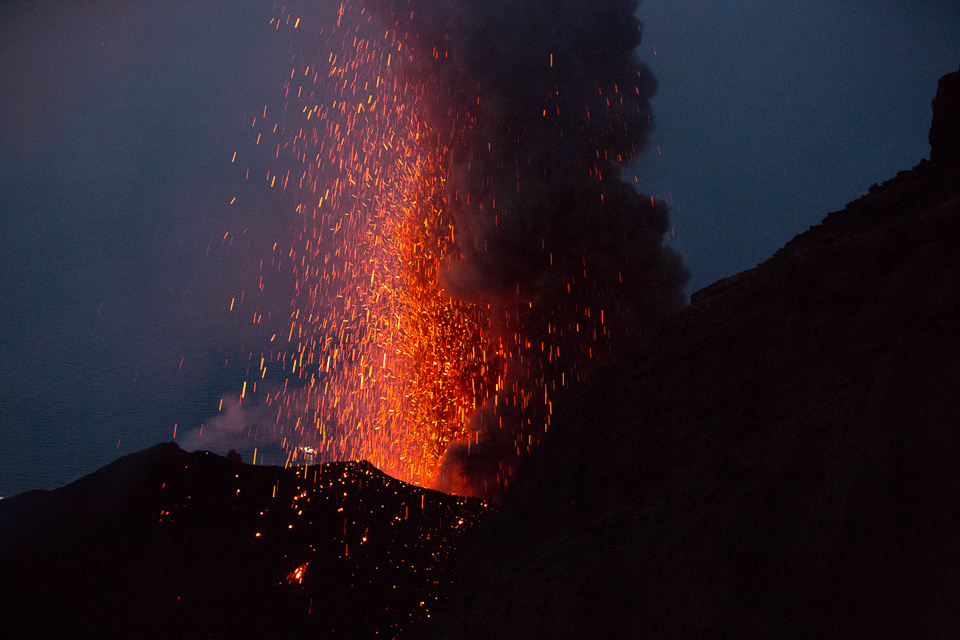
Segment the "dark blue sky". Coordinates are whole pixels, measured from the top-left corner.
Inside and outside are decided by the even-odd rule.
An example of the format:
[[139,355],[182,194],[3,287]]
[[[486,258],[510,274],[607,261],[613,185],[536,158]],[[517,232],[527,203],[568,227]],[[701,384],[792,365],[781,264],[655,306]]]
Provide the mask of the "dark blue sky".
[[960,68],[960,4],[953,2],[860,2],[829,0],[793,2],[787,0],[670,2],[647,0],[640,7],[645,26],[641,57],[651,67],[661,84],[653,103],[657,124],[648,153],[639,164],[640,185],[661,197],[673,198],[672,220],[687,263],[693,274],[688,293],[757,264],[797,234],[866,192],[872,183],[886,181],[929,155],[930,106],[939,76]]
[[[59,486],[119,456],[172,437],[174,423],[192,428],[216,412],[216,399],[237,390],[249,352],[259,353],[265,336],[244,314],[228,313],[229,301],[257,281],[258,262],[289,225],[288,212],[274,191],[244,180],[244,169],[270,160],[256,157],[246,126],[254,113],[279,101],[290,43],[269,27],[272,2],[131,2],[4,2],[0,17],[0,354],[0,495]],[[937,77],[960,67],[960,9],[954,2],[646,2],[640,8],[646,31],[640,54],[661,83],[653,104],[658,126],[637,170],[642,189],[673,202],[674,238],[694,274],[688,292],[756,264],[813,223],[929,154],[926,136]],[[289,297],[283,281],[245,302],[282,309]],[[319,21],[340,4],[319,0],[312,5]],[[229,161],[238,148],[249,160],[241,166]]]

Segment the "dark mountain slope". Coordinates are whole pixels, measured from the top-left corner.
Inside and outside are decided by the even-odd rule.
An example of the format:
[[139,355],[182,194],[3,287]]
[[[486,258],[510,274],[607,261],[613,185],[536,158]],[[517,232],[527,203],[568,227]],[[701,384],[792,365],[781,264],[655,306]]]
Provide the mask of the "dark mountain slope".
[[351,637],[391,636],[428,616],[449,597],[454,578],[451,551],[460,535],[488,510],[481,502],[421,489],[389,478],[365,462],[336,463],[297,469],[249,466],[204,452],[185,453],[171,442],[133,454],[54,492],[34,491],[0,502],[0,615],[4,637],[162,637],[289,638],[333,635]]
[[688,309],[664,326],[648,350],[626,364],[598,375],[555,410],[550,439],[534,452],[497,513],[483,522],[463,550],[463,589],[455,614],[434,632],[447,637],[960,637],[960,162],[955,123],[959,121],[958,73],[942,78],[931,139],[934,159],[901,174],[794,239],[766,263],[695,293]]

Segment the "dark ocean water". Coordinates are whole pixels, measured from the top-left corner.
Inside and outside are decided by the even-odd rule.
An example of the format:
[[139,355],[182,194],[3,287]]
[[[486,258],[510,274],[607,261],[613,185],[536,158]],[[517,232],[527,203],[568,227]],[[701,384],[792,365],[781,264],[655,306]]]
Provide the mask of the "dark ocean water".
[[[260,447],[259,463],[284,463],[277,449],[270,449],[270,431],[265,429],[258,441],[234,424],[224,425],[224,416],[236,417],[230,404],[236,405],[254,348],[262,347],[258,336],[245,343],[228,313],[211,315],[219,322],[197,328],[158,313],[111,319],[105,302],[98,317],[98,304],[62,304],[48,317],[3,313],[4,338],[0,345],[0,356],[6,365],[0,376],[0,413],[4,438],[0,451],[0,496],[9,497],[30,489],[51,489],[62,486],[118,458],[160,442],[174,440],[191,449],[200,447],[224,454],[230,447],[242,451],[249,462],[254,446]],[[246,427],[261,426],[250,411],[246,411]],[[255,406],[258,398],[250,392],[246,407]],[[195,437],[201,425],[207,425],[201,439]]]
[[[205,352],[198,343],[184,347],[176,335],[183,325],[164,317],[162,305],[146,318],[138,318],[132,308],[125,319],[121,310],[104,305],[98,316],[99,302],[60,301],[30,313],[5,307],[2,317],[4,337],[0,354],[5,365],[0,377],[0,413],[4,438],[0,451],[0,495],[8,497],[29,489],[59,487],[126,454],[174,437],[175,426],[180,436],[217,414],[220,397],[236,395],[246,367],[241,367],[239,353],[230,354],[215,345]],[[238,365],[223,367],[223,361],[232,355]],[[137,306],[147,311],[151,306],[141,296]],[[212,326],[211,330],[228,333],[230,326]]]
[[[31,489],[60,487],[120,456],[173,438],[217,415],[220,398],[238,395],[251,353],[262,351],[268,327],[252,325],[253,312],[289,308],[289,298],[280,278],[270,281],[267,292],[258,291],[259,262],[289,226],[287,207],[259,181],[245,180],[247,168],[257,175],[268,159],[256,149],[249,125],[252,114],[280,98],[289,42],[269,26],[273,3],[250,0],[175,4],[147,1],[130,3],[4,3],[0,8],[0,214],[0,495],[7,497]],[[245,303],[228,307],[245,293]]]

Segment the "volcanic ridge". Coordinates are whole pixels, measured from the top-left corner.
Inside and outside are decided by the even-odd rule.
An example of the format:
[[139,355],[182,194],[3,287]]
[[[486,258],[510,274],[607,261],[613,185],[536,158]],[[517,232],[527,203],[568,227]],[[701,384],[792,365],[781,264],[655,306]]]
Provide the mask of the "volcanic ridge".
[[533,453],[496,513],[479,525],[472,544],[464,548],[456,613],[434,634],[439,637],[633,637],[656,638],[695,637],[960,637],[960,70],[940,79],[930,134],[931,156],[796,237],[765,263],[694,293],[689,307],[663,325],[649,347],[638,356],[596,375],[555,408],[551,437]]
[[393,480],[366,462],[345,462],[295,468],[253,466],[205,452],[188,453],[168,442],[125,457],[59,490],[29,492],[0,502],[0,575],[5,587],[0,609],[8,637],[158,637],[291,638],[333,635],[344,637],[393,637],[402,629],[427,618],[449,597],[454,577],[452,553],[459,538],[490,508],[478,499],[452,496]]

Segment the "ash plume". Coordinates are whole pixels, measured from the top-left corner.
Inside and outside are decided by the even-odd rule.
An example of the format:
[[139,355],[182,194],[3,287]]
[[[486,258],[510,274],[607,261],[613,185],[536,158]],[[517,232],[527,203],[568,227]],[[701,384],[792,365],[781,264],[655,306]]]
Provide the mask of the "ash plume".
[[471,440],[451,447],[443,463],[440,488],[490,496],[502,490],[520,459],[548,428],[552,400],[570,383],[643,343],[653,326],[686,304],[682,288],[689,276],[677,254],[662,244],[669,226],[667,205],[643,195],[621,180],[622,171],[644,147],[653,124],[650,101],[657,85],[649,69],[634,57],[643,27],[635,15],[639,1],[535,0],[375,0],[368,4],[414,48],[414,62],[409,71],[430,87],[434,99],[424,118],[431,124],[448,163],[445,205],[453,220],[460,256],[441,273],[442,286],[452,297],[486,306],[490,332],[500,346],[504,384],[474,417]]

